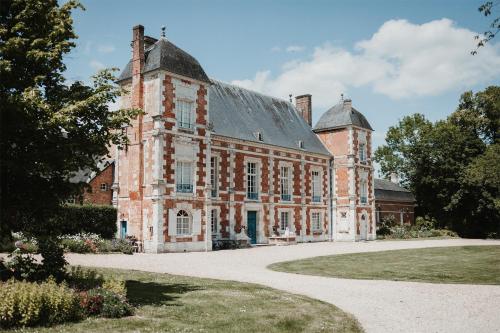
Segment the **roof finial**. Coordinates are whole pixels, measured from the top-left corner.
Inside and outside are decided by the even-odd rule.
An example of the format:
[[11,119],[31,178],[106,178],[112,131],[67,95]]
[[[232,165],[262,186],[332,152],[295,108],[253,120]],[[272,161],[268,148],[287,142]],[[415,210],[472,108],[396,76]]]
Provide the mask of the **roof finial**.
[[292,103],[292,94],[289,94],[289,102]]
[[163,25],[161,28],[162,32],[161,33],[161,37],[165,37],[165,34],[166,26]]
[[345,94],[341,93],[341,101],[345,100],[344,99],[344,95]]

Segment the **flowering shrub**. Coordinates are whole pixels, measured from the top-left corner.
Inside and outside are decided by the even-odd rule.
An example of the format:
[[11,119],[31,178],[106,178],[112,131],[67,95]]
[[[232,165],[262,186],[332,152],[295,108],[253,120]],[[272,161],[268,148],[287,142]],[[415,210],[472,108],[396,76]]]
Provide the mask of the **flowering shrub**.
[[84,291],[80,292],[80,306],[85,313],[89,316],[101,314],[103,306],[104,301],[104,297],[97,291],[100,289],[92,289],[88,291]]
[[23,281],[10,280],[4,283],[0,283],[0,327],[26,326],[43,325],[59,323],[75,320],[81,318],[81,312],[78,295],[65,284],[57,284],[53,279],[49,279],[41,284]]

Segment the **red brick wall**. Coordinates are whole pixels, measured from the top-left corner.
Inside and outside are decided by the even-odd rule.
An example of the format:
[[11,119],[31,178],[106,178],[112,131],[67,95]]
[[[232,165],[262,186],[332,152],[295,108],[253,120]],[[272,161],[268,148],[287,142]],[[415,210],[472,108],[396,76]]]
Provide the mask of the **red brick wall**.
[[[83,202],[86,204],[112,205],[112,191],[111,187],[113,183],[113,178],[114,164],[111,164],[104,169],[104,170],[91,180],[89,184],[91,188],[90,190],[86,190],[83,195]],[[100,187],[104,182],[107,186],[106,191],[101,191]]]
[[375,204],[377,215],[377,224],[386,216],[393,215],[398,224],[401,220],[401,211],[403,211],[403,223],[409,224],[413,224],[415,218],[414,213],[414,209],[415,205],[413,203],[405,202],[376,200]]

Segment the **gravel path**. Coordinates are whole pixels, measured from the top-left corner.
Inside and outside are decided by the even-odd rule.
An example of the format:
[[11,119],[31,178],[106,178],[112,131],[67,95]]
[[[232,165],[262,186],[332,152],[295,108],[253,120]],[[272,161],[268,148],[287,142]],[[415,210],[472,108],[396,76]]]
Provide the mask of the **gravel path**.
[[367,332],[500,332],[500,286],[445,284],[366,280],[341,279],[301,275],[270,271],[265,266],[277,262],[324,255],[426,247],[473,245],[500,245],[500,241],[454,239],[452,240],[380,241],[360,243],[327,243],[299,244],[294,246],[268,247],[200,253],[139,254],[132,256],[114,254],[110,255],[85,255],[71,254],[66,257],[71,264],[78,265],[132,269],[155,272],[256,283],[329,302],[356,316]]

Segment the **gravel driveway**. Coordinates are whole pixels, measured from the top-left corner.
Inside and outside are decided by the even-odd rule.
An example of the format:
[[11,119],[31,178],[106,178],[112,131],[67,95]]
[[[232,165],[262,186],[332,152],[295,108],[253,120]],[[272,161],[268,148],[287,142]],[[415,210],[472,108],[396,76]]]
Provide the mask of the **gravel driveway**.
[[256,283],[294,293],[304,295],[334,304],[342,309],[355,315],[367,332],[500,332],[500,286],[477,285],[438,284],[407,282],[341,279],[301,275],[270,271],[265,267],[272,263],[323,255],[427,247],[473,245],[500,245],[500,241],[454,239],[450,240],[389,241],[378,241],[359,243],[331,243],[327,242],[278,247],[267,246],[258,248],[199,253],[138,254],[131,256],[115,254],[109,255],[85,255],[71,254],[66,257],[71,264],[78,265],[132,269],[155,272]]

